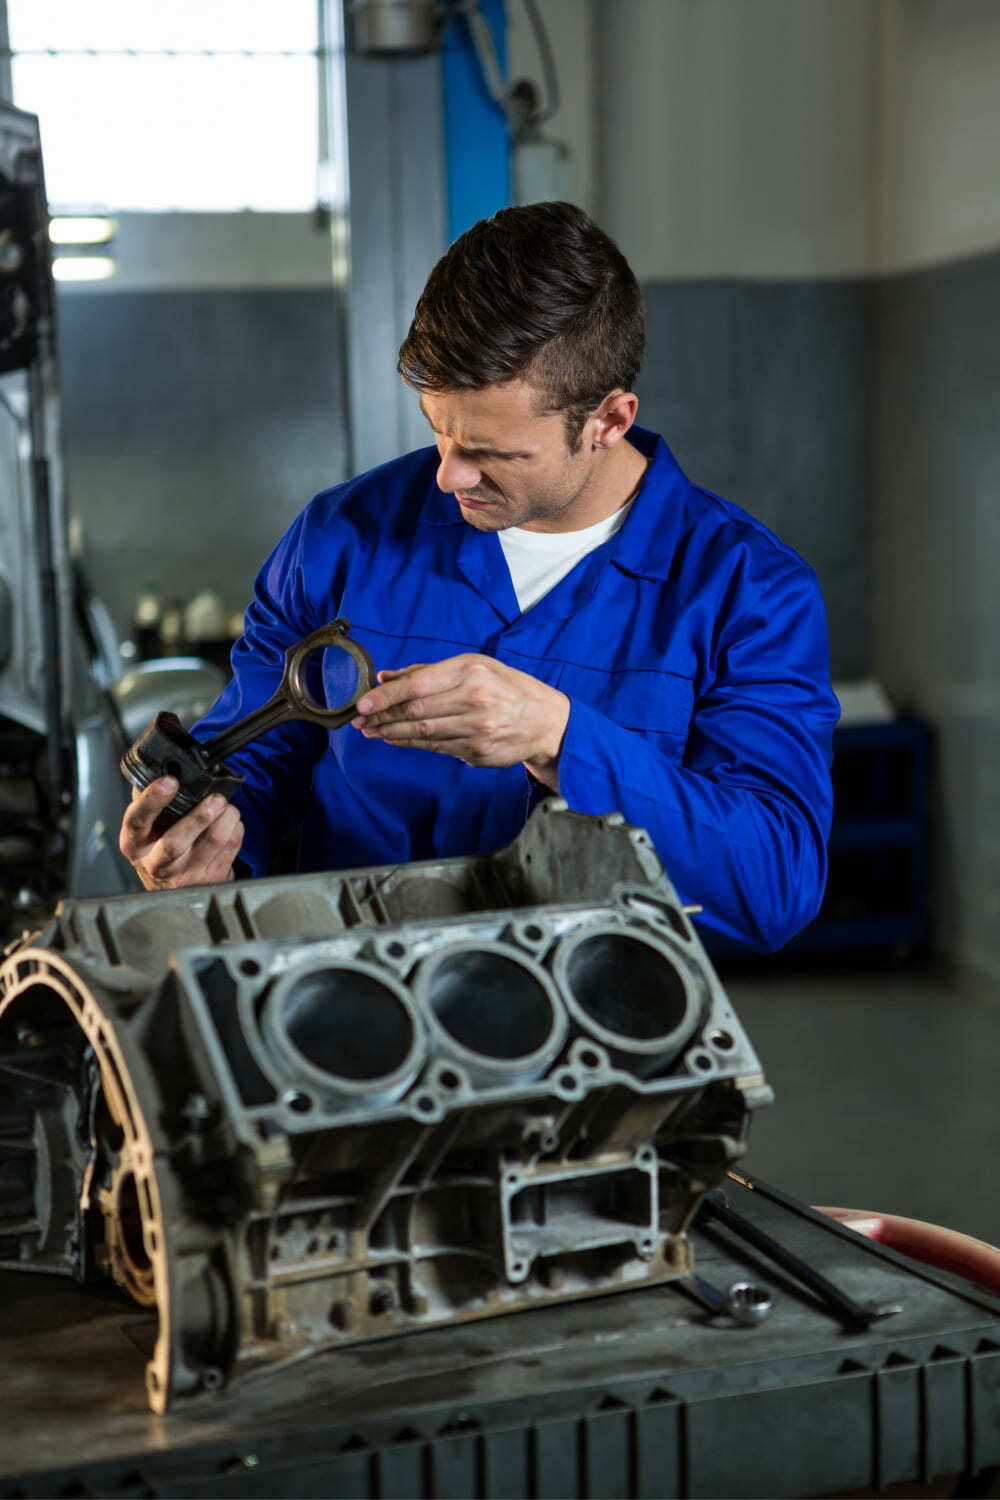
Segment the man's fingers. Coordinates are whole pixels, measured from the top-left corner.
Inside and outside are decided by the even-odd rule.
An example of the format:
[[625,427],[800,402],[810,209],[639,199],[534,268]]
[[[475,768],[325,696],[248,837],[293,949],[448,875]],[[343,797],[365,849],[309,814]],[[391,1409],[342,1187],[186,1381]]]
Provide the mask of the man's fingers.
[[131,801],[124,814],[121,831],[120,846],[127,859],[137,849],[154,841],[151,827],[160,813],[169,803],[178,790],[178,783],[174,778],[164,777],[153,782],[141,792],[133,788]]
[[427,664],[415,664],[408,667],[399,669],[381,669],[376,674],[377,681],[379,684],[397,679],[410,673]]
[[235,830],[205,867],[200,876],[201,883],[216,883],[227,880],[231,877],[233,865],[243,844],[244,832],[242,821],[237,818]]
[[164,866],[184,860],[196,842],[224,813],[228,805],[224,797],[216,793],[205,799],[164,833],[159,841],[160,864]]
[[124,815],[119,841],[121,851],[137,871],[147,888],[196,884],[209,880],[207,870],[221,863],[231,841],[237,839],[237,849],[242,842],[243,832],[239,812],[218,793],[208,797],[158,837],[153,830],[155,819],[176,793],[178,783],[172,778],[160,778],[139,794],[133,793],[132,800]]
[[213,855],[217,851],[226,847],[233,837],[238,827],[242,826],[239,811],[230,805],[226,805],[224,811],[212,822],[207,826],[197,841],[196,848],[202,847]]
[[[213,877],[207,872],[220,861],[220,857],[235,839],[237,849],[242,844],[243,826],[239,811],[220,798],[209,798],[201,804],[165,834],[146,855],[143,861],[144,868],[156,883],[174,886],[208,883]],[[213,815],[208,813],[208,804],[214,801],[220,803],[220,810]]]
[[468,738],[469,724],[465,716],[452,714],[440,717],[393,721],[381,727],[363,727],[362,732],[366,738],[377,738],[393,743],[408,743],[423,742],[416,747],[423,747],[423,743],[433,745],[439,742]]
[[419,664],[403,669],[387,669],[379,674],[380,684],[364,696],[357,705],[359,716],[365,718],[380,713],[414,697],[428,698],[455,687],[461,679],[461,658],[451,658],[431,665]]

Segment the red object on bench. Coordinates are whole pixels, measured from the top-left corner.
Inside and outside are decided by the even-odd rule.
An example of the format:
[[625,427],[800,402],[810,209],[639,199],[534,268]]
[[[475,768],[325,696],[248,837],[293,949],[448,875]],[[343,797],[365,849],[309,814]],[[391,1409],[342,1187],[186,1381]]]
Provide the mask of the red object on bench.
[[922,1221],[886,1213],[830,1207],[818,1207],[818,1211],[872,1240],[921,1262],[965,1278],[996,1294],[1000,1294],[1000,1249],[966,1234]]

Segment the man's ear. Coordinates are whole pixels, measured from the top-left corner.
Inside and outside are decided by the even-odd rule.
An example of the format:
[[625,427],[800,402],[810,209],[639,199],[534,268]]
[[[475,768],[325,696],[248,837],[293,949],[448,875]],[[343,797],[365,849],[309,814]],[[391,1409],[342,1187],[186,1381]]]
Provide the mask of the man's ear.
[[593,424],[591,442],[593,448],[610,449],[623,439],[635,421],[638,407],[638,398],[634,393],[616,389],[605,397],[590,419]]

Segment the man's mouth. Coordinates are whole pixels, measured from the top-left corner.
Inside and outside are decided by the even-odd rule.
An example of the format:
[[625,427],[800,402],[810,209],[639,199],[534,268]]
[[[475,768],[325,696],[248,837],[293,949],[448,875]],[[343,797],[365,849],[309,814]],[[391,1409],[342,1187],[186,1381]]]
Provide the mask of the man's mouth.
[[477,509],[488,508],[496,502],[494,502],[456,492],[455,497],[459,504],[468,508]]

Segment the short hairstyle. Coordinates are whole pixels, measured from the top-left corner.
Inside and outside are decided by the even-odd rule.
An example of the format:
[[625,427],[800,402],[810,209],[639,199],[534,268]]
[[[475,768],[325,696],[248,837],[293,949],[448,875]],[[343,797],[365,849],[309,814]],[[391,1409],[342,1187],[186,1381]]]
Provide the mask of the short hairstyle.
[[431,272],[399,354],[398,369],[405,381],[418,391],[437,392],[483,388],[521,378],[538,388],[546,410],[564,414],[569,447],[575,449],[586,418],[613,389],[631,390],[639,373],[644,342],[644,311],[638,282],[620,249],[581,208],[565,202],[545,202],[505,209],[475,224],[453,243]]

